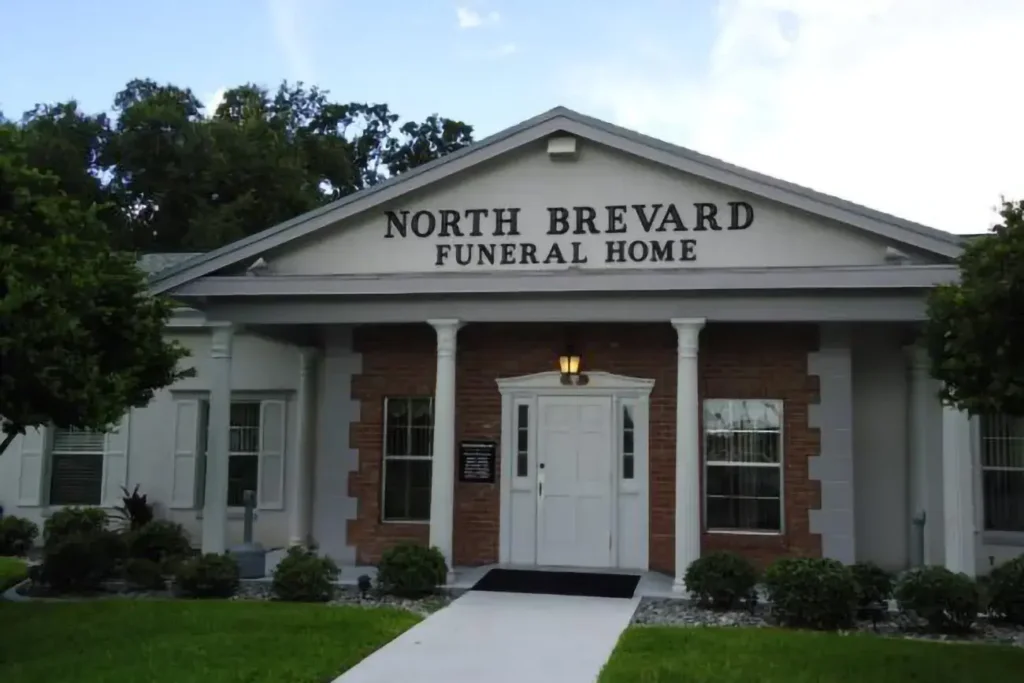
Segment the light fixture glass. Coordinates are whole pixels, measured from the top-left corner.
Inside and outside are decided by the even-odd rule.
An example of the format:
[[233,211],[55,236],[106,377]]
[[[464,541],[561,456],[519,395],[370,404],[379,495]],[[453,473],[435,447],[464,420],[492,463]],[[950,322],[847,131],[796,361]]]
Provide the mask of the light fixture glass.
[[569,376],[573,376],[578,375],[580,367],[581,357],[578,355],[571,352],[559,356],[559,366],[561,374]]

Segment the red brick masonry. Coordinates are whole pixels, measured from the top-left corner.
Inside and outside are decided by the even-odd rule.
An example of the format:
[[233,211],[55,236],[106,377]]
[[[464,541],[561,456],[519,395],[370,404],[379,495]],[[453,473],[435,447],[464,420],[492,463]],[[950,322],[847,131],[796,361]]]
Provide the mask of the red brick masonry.
[[[809,510],[820,506],[820,485],[808,479],[808,458],[819,452],[819,433],[807,426],[808,405],[817,401],[818,379],[807,374],[807,354],[818,349],[816,326],[756,324],[710,324],[700,333],[700,398],[768,398],[784,400],[785,533],[780,535],[703,534],[702,549],[734,549],[761,563],[786,555],[820,556],[820,537],[809,532]],[[361,402],[361,421],[352,425],[352,445],[359,450],[359,470],[349,478],[349,494],[358,499],[358,518],[349,522],[348,542],[356,546],[359,563],[374,563],[385,548],[403,539],[427,543],[427,524],[380,523],[383,407],[386,396],[428,396],[433,393],[437,345],[432,327],[424,325],[360,326],[354,335],[355,350],[362,355],[362,373],[353,378],[352,395]],[[676,332],[667,324],[575,325],[570,333],[583,357],[583,368],[656,380],[650,401],[650,568],[672,573],[674,566],[674,531]],[[495,379],[553,370],[569,334],[565,326],[542,324],[470,324],[459,331],[457,349],[456,406],[456,439],[501,439],[501,399]],[[458,566],[497,562],[499,537],[499,484],[455,484],[454,561]]]

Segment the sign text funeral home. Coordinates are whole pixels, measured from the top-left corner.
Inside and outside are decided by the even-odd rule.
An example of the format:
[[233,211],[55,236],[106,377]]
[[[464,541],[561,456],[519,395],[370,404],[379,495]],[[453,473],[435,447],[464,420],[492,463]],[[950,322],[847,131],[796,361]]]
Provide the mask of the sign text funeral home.
[[[546,208],[546,216],[524,216],[520,208],[478,208],[461,211],[451,210],[386,211],[385,239],[416,238],[436,241],[435,266],[585,265],[591,262],[590,257],[598,253],[605,264],[693,262],[698,259],[698,239],[701,232],[746,230],[754,223],[754,208],[745,201],[732,201],[723,206],[703,201],[692,205],[662,204],[609,205],[599,208],[584,206]],[[520,229],[525,225],[534,226],[545,225],[545,235],[551,237],[543,245],[523,239]],[[583,247],[596,236],[605,238],[599,252]]]

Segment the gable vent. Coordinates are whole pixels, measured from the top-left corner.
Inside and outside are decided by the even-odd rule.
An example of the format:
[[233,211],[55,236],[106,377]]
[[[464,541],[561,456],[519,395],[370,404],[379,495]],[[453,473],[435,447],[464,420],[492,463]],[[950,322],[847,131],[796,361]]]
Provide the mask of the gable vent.
[[575,136],[566,135],[550,137],[547,142],[547,150],[549,157],[555,160],[572,160],[578,157],[578,142]]

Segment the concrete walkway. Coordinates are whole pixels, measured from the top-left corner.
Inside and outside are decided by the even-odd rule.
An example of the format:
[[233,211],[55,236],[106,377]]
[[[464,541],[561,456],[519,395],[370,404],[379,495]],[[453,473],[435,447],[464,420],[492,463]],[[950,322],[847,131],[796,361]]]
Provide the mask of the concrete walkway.
[[635,610],[639,599],[612,599],[471,591],[409,630],[338,678],[334,683],[394,683],[399,680],[425,683],[593,683]]

